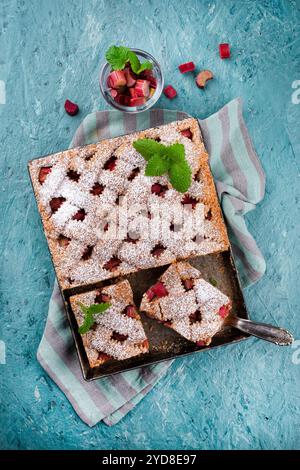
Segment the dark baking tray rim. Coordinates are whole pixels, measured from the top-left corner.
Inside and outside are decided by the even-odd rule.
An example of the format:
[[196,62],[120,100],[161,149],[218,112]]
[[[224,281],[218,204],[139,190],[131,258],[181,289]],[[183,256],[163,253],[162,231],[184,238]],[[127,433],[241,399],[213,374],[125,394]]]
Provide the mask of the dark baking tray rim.
[[[221,337],[216,340],[214,336],[212,343],[208,346],[202,347],[198,347],[189,341],[191,349],[185,352],[171,353],[166,353],[164,357],[156,358],[149,358],[151,352],[122,361],[109,361],[121,366],[118,370],[110,371],[105,371],[107,364],[94,368],[90,367],[78,328],[69,300],[70,296],[91,290],[95,288],[117,282],[119,280],[128,278],[130,275],[112,278],[100,282],[92,283],[87,286],[76,286],[62,290],[58,283],[63,300],[66,313],[69,322],[72,335],[84,380],[91,381],[106,377],[131,370],[173,360],[180,357],[183,357],[228,345],[238,343],[249,338],[249,335],[230,327],[232,339],[226,339],[223,341],[218,341]],[[247,309],[239,277],[233,256],[231,243],[229,249],[219,254],[228,256],[228,265],[230,269],[228,273],[235,282],[242,307],[238,315],[243,318],[249,319],[249,315]],[[29,169],[29,164],[34,161],[42,159],[65,150],[63,150],[31,159],[27,165],[34,196],[35,194],[33,183]],[[182,260],[190,262],[198,258],[211,255],[203,255],[205,256],[193,257]],[[86,147],[94,143],[74,147],[73,149],[78,149]],[[46,240],[47,240],[40,212],[38,211]],[[166,270],[169,264],[157,268]],[[47,243],[53,265],[55,270],[54,264],[51,252]],[[158,269],[155,268],[139,271],[142,272]],[[129,135],[132,133],[126,133],[116,137]],[[96,143],[100,142],[108,139],[101,139]],[[224,219],[222,208],[221,207],[222,214]]]

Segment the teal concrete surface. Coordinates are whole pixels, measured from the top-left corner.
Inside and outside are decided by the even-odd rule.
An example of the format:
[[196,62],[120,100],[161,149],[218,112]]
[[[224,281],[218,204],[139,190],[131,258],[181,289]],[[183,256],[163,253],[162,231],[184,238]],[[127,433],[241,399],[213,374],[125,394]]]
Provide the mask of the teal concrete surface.
[[[154,0],[0,0],[0,111],[1,253],[0,392],[0,447],[10,449],[276,449],[300,449],[300,303],[299,288],[300,248],[300,94],[296,91],[300,84],[300,2],[295,0],[196,1]],[[248,216],[248,223],[267,261],[267,271],[264,278],[245,292],[248,307],[253,319],[285,326],[291,330],[297,340],[294,348],[280,348],[255,339],[176,361],[156,387],[123,421],[111,428],[101,424],[91,429],[81,422],[62,393],[46,375],[36,360],[36,351],[44,328],[54,273],[25,166],[30,158],[67,148],[76,127],[87,113],[106,107],[98,88],[98,72],[105,50],[114,42],[148,50],[160,61],[166,81],[178,89],[178,96],[173,102],[162,96],[158,106],[182,110],[203,119],[236,96],[243,96],[245,119],[267,176],[266,197],[258,208]],[[216,75],[205,91],[197,89],[191,75],[182,76],[177,69],[179,63],[194,60],[198,67],[211,69]],[[63,103],[67,97],[80,105],[80,114],[73,118],[64,113]],[[219,42],[229,42],[232,47],[232,59],[223,62],[218,56]]]

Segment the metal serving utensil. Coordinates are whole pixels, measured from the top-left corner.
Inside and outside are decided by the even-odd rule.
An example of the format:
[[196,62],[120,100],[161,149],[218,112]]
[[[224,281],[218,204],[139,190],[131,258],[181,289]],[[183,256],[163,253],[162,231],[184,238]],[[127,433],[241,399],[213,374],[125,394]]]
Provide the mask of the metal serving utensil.
[[273,343],[280,346],[287,346],[292,344],[294,340],[293,336],[288,330],[268,324],[256,322],[246,319],[235,316],[229,316],[227,324],[243,332],[256,337]]

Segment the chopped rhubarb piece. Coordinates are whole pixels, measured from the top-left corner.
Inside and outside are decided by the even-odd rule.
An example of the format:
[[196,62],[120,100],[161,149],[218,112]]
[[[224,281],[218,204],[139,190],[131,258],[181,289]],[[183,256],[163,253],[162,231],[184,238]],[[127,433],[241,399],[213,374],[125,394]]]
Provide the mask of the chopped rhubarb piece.
[[143,97],[138,97],[134,98],[130,98],[128,106],[135,107],[144,105],[146,103],[146,99]]
[[140,80],[140,79],[136,81],[135,88],[136,93],[138,97],[148,97],[149,95],[149,83],[151,83],[147,80]]
[[71,169],[67,172],[67,176],[72,180],[76,182],[78,182],[80,177],[80,174],[76,171]]
[[99,352],[98,356],[98,360],[105,362],[113,358],[109,355],[103,352]]
[[52,213],[55,213],[61,206],[66,200],[64,197],[55,197],[57,198],[52,198],[49,204],[50,204],[50,206]]
[[151,251],[152,256],[158,257],[164,252],[166,248],[162,245],[161,244],[157,244]]
[[101,303],[110,302],[111,299],[109,295],[101,292],[100,293],[96,295],[95,299],[95,303]]
[[152,78],[154,78],[153,75],[153,70],[151,69],[147,69],[143,71],[140,75],[140,77],[144,79],[149,80]]
[[155,297],[155,293],[153,292],[152,288],[151,288],[147,290],[146,294],[148,298],[149,302],[150,301]]
[[111,338],[117,341],[122,342],[126,341],[128,337],[128,335],[124,335],[117,332],[118,331],[113,331]]
[[133,87],[129,89],[129,91],[131,98],[138,98],[138,96],[134,87]]
[[195,208],[198,201],[194,198],[186,194],[182,200],[181,203],[184,205],[191,205],[193,210]]
[[110,95],[113,97],[111,98],[116,98],[118,94],[118,91],[115,89],[111,88],[110,91]]
[[150,87],[154,89],[158,88],[157,87],[157,79],[154,77],[149,77],[148,80],[150,84]]
[[84,209],[80,209],[77,213],[74,214],[72,218],[73,220],[82,221],[85,219],[86,213]]
[[66,248],[69,244],[71,240],[71,239],[61,234],[60,234],[57,239],[58,243],[61,247]]
[[230,310],[230,306],[228,305],[224,305],[219,309],[218,313],[222,318],[226,318],[228,315]]
[[222,59],[225,59],[230,58],[230,45],[227,43],[221,43],[223,44],[219,44],[219,54]]
[[182,64],[178,67],[181,73],[185,73],[190,72],[194,70],[195,70],[195,64],[192,62],[187,62]]
[[118,94],[114,99],[116,102],[124,106],[128,106],[129,105],[130,97],[126,95],[122,94]]
[[128,305],[125,310],[124,312],[126,316],[131,317],[129,318],[139,319],[139,315],[138,315],[136,307],[133,305]]
[[130,68],[125,68],[124,71],[125,76],[126,80],[126,83],[127,87],[133,87],[135,85],[136,81],[131,72],[129,69]]
[[206,346],[206,345],[205,341],[201,340],[200,340],[196,342],[196,345],[200,347],[205,346]]
[[96,196],[97,196],[101,195],[104,189],[104,186],[97,182],[93,185],[93,187],[90,191],[90,193]]
[[79,110],[79,108],[77,104],[72,102],[71,101],[67,99],[64,104],[65,110],[69,115],[73,116],[77,114]]
[[207,81],[213,79],[213,74],[211,71],[207,70],[203,70],[197,75],[196,79],[196,83],[199,88],[204,89]]
[[201,314],[202,313],[198,310],[193,313],[189,315],[190,323],[193,324],[197,322],[200,322],[202,318]]
[[181,135],[188,138],[188,139],[192,140],[193,135],[190,129],[186,129],[181,131]]
[[210,221],[212,218],[212,212],[210,208],[205,216],[205,219]]
[[149,341],[147,339],[143,340],[140,344],[141,344],[141,347],[146,348],[148,349],[149,347]]
[[113,171],[115,169],[116,165],[117,157],[116,157],[113,155],[108,159],[104,165],[104,169],[106,170]]
[[121,261],[120,259],[116,257],[112,257],[109,261],[104,264],[104,269],[111,271],[115,271],[121,263]]
[[133,169],[128,177],[128,180],[131,181],[138,175],[140,171],[139,167],[137,167]]
[[52,168],[51,166],[47,167],[41,167],[39,174],[39,175],[38,179],[40,184],[43,184],[45,181],[49,173],[51,172]]
[[86,261],[91,257],[94,247],[95,246],[89,245],[85,250],[82,255],[82,260]]
[[126,77],[124,71],[120,70],[116,71],[114,71],[109,74],[108,81],[108,86],[111,88],[118,89],[118,88],[126,85]]
[[164,186],[158,183],[154,183],[151,187],[151,193],[154,194],[158,195],[159,197],[163,197],[165,193],[168,189],[168,187],[166,186]]
[[184,287],[187,291],[192,289],[194,285],[194,281],[191,279],[186,279],[182,281],[184,282],[183,283]]
[[169,85],[163,90],[165,95],[170,99],[174,99],[177,95],[177,91],[170,85]]
[[168,292],[166,288],[162,282],[158,282],[152,286],[151,289],[153,291],[154,295],[160,298],[168,295]]

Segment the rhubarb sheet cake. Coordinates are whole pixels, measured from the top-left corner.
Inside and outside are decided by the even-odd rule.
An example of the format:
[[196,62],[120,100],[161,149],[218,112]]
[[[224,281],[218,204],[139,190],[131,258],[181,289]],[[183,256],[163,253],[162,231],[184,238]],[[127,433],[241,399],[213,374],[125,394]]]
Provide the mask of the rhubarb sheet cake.
[[157,283],[152,286],[143,296],[140,308],[148,316],[157,320],[199,346],[209,345],[213,337],[221,328],[231,309],[231,300],[219,290],[203,279],[199,270],[193,267],[188,262],[179,262],[171,265],[160,277]]
[[149,344],[143,328],[139,314],[134,304],[132,291],[129,282],[126,280],[113,285],[105,287],[100,290],[95,290],[76,295],[70,297],[70,303],[78,325],[80,328],[84,322],[84,312],[81,305],[87,308],[92,305],[99,304],[104,302],[110,305],[108,309],[102,313],[94,315],[94,321],[89,330],[82,334],[83,344],[91,367],[96,367],[112,359],[122,360],[149,352]]
[[[227,250],[229,243],[208,162],[208,155],[205,149],[197,120],[191,118],[132,134],[61,152],[31,161],[29,167],[34,190],[59,283],[62,289],[91,283],[145,269],[168,264],[177,260]],[[145,177],[146,160],[132,146],[135,139],[149,138],[167,145],[178,143],[184,144],[185,155],[192,172],[192,184],[186,194],[179,193],[172,186],[167,176]],[[181,206],[183,214],[193,214],[195,223],[186,229],[179,214]],[[158,222],[160,212],[164,214]]]

